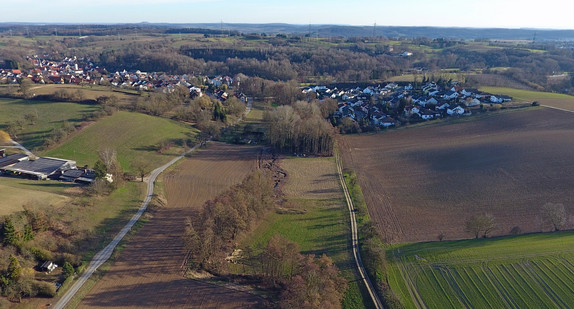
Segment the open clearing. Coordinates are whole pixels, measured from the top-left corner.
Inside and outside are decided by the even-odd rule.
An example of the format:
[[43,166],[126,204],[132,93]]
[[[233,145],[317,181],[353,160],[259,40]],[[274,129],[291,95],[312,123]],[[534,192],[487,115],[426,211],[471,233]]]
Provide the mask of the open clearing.
[[562,232],[547,234],[535,234],[505,238],[410,244],[393,246],[388,252],[391,262],[389,283],[407,308],[459,308],[463,307],[486,308],[566,308],[574,304],[574,291],[571,286],[574,276],[574,232]]
[[493,115],[479,120],[395,131],[376,135],[344,136],[341,149],[346,167],[356,170],[372,220],[378,223],[377,227],[388,242],[422,241],[435,240],[440,233],[444,233],[446,240],[468,238],[472,236],[464,231],[465,221],[473,215],[488,213],[495,217],[498,227],[491,235],[507,235],[513,227],[518,226],[525,233],[542,230],[540,214],[541,207],[548,202],[563,203],[568,213],[572,214],[574,210],[574,165],[570,162],[574,150],[574,114],[550,109],[534,109]]
[[125,249],[103,277],[84,298],[77,308],[249,308],[262,306],[264,300],[256,295],[224,286],[210,284],[199,280],[186,279],[183,274],[186,255],[183,237],[185,218],[192,216],[203,203],[234,184],[238,183],[256,167],[258,148],[236,146],[214,143],[186,159],[165,176],[165,189],[169,204],[153,211],[153,216],[133,238],[126,244]]

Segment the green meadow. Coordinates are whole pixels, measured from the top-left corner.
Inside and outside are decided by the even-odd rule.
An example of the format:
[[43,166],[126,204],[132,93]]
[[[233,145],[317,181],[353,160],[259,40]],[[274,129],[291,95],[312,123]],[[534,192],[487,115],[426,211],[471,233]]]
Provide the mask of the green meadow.
[[568,308],[574,301],[574,232],[562,232],[558,233],[536,234],[501,238],[394,245],[387,252],[391,267],[388,282],[407,308],[456,308],[465,307],[490,308]]
[[[88,105],[73,103],[45,101],[5,98],[0,98],[0,129],[5,129],[9,123],[15,122],[19,120],[23,123],[22,129],[17,135],[17,141],[21,142],[26,147],[32,149],[42,145],[43,139],[50,135],[53,130],[61,128],[65,121],[75,125],[81,123],[84,116],[98,109],[98,106]],[[33,125],[24,119],[25,113],[34,113],[39,116]]]
[[[118,112],[113,115],[102,119],[77,133],[63,144],[41,154],[47,156],[74,159],[80,165],[87,164],[91,166],[98,160],[98,151],[108,148],[117,150],[119,162],[125,170],[129,170],[130,161],[139,156],[148,162],[152,162],[152,167],[158,167],[184,151],[181,141],[194,140],[196,131],[190,127],[164,118],[155,117],[138,113]],[[172,143],[173,146],[161,153],[157,150],[161,143]]]

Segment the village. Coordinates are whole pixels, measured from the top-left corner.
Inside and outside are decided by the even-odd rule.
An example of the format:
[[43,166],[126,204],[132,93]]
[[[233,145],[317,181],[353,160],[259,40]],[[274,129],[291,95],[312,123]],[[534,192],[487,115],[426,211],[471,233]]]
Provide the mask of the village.
[[[129,71],[123,70],[109,73],[106,69],[96,65],[88,59],[73,57],[66,57],[60,61],[48,60],[36,56],[26,58],[34,68],[28,69],[10,69],[0,68],[0,84],[18,84],[20,80],[27,78],[37,84],[69,84],[85,86],[94,85],[101,85],[140,91],[154,91],[167,92],[177,86],[182,85],[188,88],[192,97],[203,95],[202,88],[198,87],[198,82],[216,87],[224,84],[231,86],[233,79],[228,76],[218,76],[211,78],[205,76],[175,75],[153,72]],[[222,93],[215,93],[225,98],[226,94]]]
[[[332,116],[336,119],[348,118],[364,127],[377,128],[387,128],[404,124],[455,116],[468,116],[477,110],[496,109],[501,108],[502,104],[513,100],[509,96],[486,93],[472,88],[465,88],[456,81],[430,80],[425,78],[420,84],[390,82],[383,85],[372,85],[364,87],[348,86],[338,87],[319,85],[302,88],[302,93],[308,98],[314,97],[320,100],[329,98],[338,101],[338,111]],[[178,86],[184,86],[188,88],[192,98],[205,95],[205,85],[212,88],[212,96],[222,101],[226,100],[229,94],[224,90],[232,88],[233,78],[229,76],[215,76],[215,77],[183,75],[173,75],[155,72],[129,71],[124,70],[111,73],[96,65],[88,59],[73,57],[67,57],[60,61],[45,60],[38,56],[28,57],[33,69],[0,69],[0,84],[17,84],[21,79],[28,78],[35,83],[46,84],[102,85],[139,91],[147,91],[170,92]],[[244,101],[248,98],[243,94],[238,92],[237,97]]]
[[332,98],[338,101],[338,110],[334,116],[338,118],[349,118],[357,122],[376,127],[391,127],[400,125],[406,122],[416,122],[454,116],[468,116],[472,114],[472,110],[483,109],[487,106],[495,108],[501,104],[512,101],[511,97],[504,95],[495,95],[483,92],[476,89],[462,87],[456,82],[451,81],[441,86],[435,82],[430,81],[416,87],[409,83],[400,84],[391,82],[383,86],[368,86],[364,88],[342,89],[320,86],[308,87],[303,90],[304,93],[315,93],[318,99]]

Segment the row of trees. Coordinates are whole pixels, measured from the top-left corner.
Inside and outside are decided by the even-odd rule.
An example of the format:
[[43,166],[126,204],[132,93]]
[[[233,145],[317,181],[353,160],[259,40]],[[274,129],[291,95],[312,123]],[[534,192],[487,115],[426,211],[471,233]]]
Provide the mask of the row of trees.
[[276,198],[273,189],[273,182],[270,175],[263,171],[257,171],[242,182],[223,194],[205,204],[199,216],[200,220],[196,222],[188,218],[186,222],[186,235],[187,245],[191,253],[191,267],[195,269],[202,269],[218,273],[225,271],[226,267],[225,256],[232,251],[238,237],[253,227],[255,223],[263,217],[266,212],[274,207]]
[[321,155],[332,155],[334,147],[335,131],[331,123],[324,118],[333,113],[337,106],[333,101],[313,101],[309,103],[304,101],[298,101],[291,105],[283,105],[268,111],[264,114],[264,119],[268,126],[268,140],[272,147],[278,151],[285,152],[305,153]]
[[[268,211],[277,205],[271,176],[268,172],[257,171],[242,182],[204,205],[197,222],[190,218],[186,218],[186,246],[191,251],[190,267],[221,274],[227,271],[228,263],[225,258],[234,248],[239,237],[253,227]],[[318,258],[312,255],[302,256],[298,245],[278,235],[274,235],[260,253],[254,256],[251,250],[239,260],[243,263],[249,263],[258,278],[270,288],[279,288],[281,292],[279,304],[281,308],[339,308],[347,286],[346,280],[340,276],[340,272],[329,257],[324,255]]]
[[[560,203],[552,203],[550,202],[543,205],[540,212],[542,223],[542,227],[550,230],[551,231],[559,231],[567,228],[568,220],[568,216],[564,205]],[[470,217],[465,223],[465,231],[473,234],[476,239],[480,237],[487,238],[491,232],[492,232],[498,227],[494,216],[490,214],[480,214]],[[520,227],[514,227],[511,232],[511,234],[520,234]],[[439,236],[440,241],[445,236]]]

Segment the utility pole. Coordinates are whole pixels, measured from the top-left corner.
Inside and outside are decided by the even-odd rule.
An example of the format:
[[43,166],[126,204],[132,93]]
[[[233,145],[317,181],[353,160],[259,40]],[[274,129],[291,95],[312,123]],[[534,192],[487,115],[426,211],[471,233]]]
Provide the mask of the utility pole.
[[373,37],[376,37],[376,22],[374,23],[373,32]]

